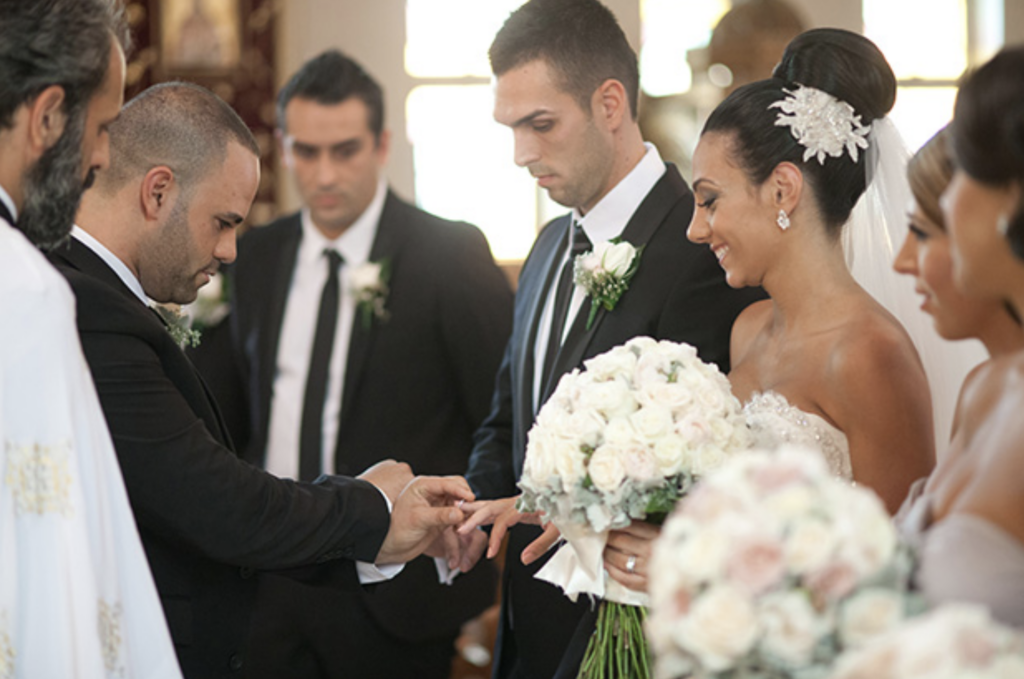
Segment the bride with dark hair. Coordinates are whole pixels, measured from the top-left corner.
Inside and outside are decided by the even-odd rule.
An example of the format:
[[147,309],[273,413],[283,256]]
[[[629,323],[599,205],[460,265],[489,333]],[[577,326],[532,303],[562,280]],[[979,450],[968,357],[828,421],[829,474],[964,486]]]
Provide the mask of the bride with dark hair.
[[[883,229],[884,225],[851,221],[851,214],[866,192],[879,179],[890,137],[899,140],[886,116],[895,101],[896,79],[879,48],[861,35],[838,29],[815,29],[792,40],[772,78],[738,88],[717,107],[706,123],[693,157],[693,188],[697,204],[687,236],[712,248],[732,287],[762,286],[772,298],[749,306],[737,319],[732,331],[730,383],[744,406],[759,448],[773,448],[783,443],[802,444],[821,450],[834,473],[876,490],[891,512],[899,507],[913,481],[928,473],[934,465],[934,438],[928,381],[912,341],[898,320],[862,287],[848,268],[843,229]],[[631,589],[646,589],[647,540],[656,535],[656,527],[638,523],[610,537],[604,561],[611,576]],[[895,280],[888,253],[884,254],[884,274]],[[905,182],[901,165],[898,180]]]

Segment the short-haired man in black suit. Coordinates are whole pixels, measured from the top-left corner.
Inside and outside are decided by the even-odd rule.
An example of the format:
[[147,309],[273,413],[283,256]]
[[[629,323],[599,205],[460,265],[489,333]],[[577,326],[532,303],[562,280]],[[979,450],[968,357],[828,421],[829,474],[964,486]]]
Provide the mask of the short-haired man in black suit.
[[[553,541],[552,527],[534,545],[541,528],[520,522],[524,517],[515,510],[516,483],[522,473],[527,432],[561,375],[582,365],[583,361],[639,335],[694,344],[702,358],[728,371],[730,329],[740,311],[764,293],[757,289],[731,290],[713,254],[685,239],[694,204],[693,195],[675,166],[663,162],[656,148],[643,140],[637,120],[639,79],[636,56],[612,13],[596,0],[531,0],[511,14],[491,44],[490,59],[495,81],[495,120],[513,130],[516,164],[528,169],[553,199],[573,212],[548,224],[538,236],[519,278],[512,335],[498,376],[492,412],[480,430],[466,477],[479,497],[495,501],[474,506],[476,513],[461,531],[494,521],[489,556],[493,556],[510,526],[494,677],[546,679],[558,674],[575,677],[580,657],[562,659],[589,601],[570,602],[557,587],[532,577],[547,560],[544,548]],[[567,285],[567,305],[556,315],[556,290],[572,252],[617,237],[643,248],[638,271],[613,310],[600,309],[588,329],[591,301],[581,289]],[[474,549],[482,549],[486,538],[478,532]],[[466,567],[476,551],[469,550]]]
[[134,513],[183,672],[189,678],[248,676],[253,669],[248,644],[249,621],[261,570],[320,566],[291,575],[345,588],[385,576],[375,565],[393,566],[412,559],[438,540],[441,530],[463,516],[451,503],[472,497],[461,479],[412,478],[408,465],[386,461],[357,478],[323,476],[314,484],[280,479],[237,458],[207,387],[179,346],[183,330],[148,307],[147,301],[182,304],[195,300],[199,288],[235,257],[235,229],[249,210],[259,182],[258,145],[238,115],[210,91],[184,82],[153,86],[128,103],[110,129],[111,171],[98,173],[95,186],[84,198],[69,244],[53,250],[50,258],[69,282],[76,297],[79,334],[111,432]]
[[[240,241],[238,261],[231,272],[233,363],[240,365],[240,390],[250,427],[234,433],[247,459],[282,477],[300,478],[321,472],[352,473],[391,455],[410,464],[418,474],[461,474],[467,464],[473,433],[487,413],[496,370],[511,327],[512,293],[481,232],[469,224],[440,219],[402,200],[388,187],[384,172],[389,149],[382,88],[358,63],[334,49],[305,62],[281,90],[277,101],[278,131],[284,157],[303,202],[303,209],[248,232]],[[408,564],[402,574],[371,592],[323,592],[281,577],[262,579],[251,644],[259,649],[260,676],[319,677],[351,676],[448,678],[460,626],[493,603],[497,586],[494,568],[479,569],[442,584],[436,564],[424,557]],[[317,364],[322,312],[332,311],[329,359]],[[323,293],[334,273],[341,291],[325,310]],[[316,394],[310,387],[317,375],[325,378]]]

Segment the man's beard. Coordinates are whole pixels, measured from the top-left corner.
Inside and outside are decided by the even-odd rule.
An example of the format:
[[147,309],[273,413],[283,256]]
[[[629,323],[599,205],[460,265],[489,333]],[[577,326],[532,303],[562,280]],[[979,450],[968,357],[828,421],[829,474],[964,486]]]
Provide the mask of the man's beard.
[[41,248],[48,249],[60,244],[70,233],[84,190],[93,183],[94,172],[91,168],[84,182],[81,177],[82,145],[85,120],[84,111],[69,112],[67,126],[58,141],[43,153],[37,162],[29,169],[25,180],[24,203],[18,218],[17,227],[34,243]]

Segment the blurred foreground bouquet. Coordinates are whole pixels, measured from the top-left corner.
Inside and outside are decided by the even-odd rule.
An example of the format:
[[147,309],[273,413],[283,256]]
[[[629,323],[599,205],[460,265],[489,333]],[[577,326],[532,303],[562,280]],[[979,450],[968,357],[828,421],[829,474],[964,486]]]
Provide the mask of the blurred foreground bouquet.
[[896,627],[906,616],[920,610],[919,600],[907,592],[913,562],[907,549],[901,545],[884,505],[872,491],[857,487],[831,475],[820,452],[785,447],[773,453],[753,451],[735,457],[695,488],[667,521],[654,549],[649,575],[652,610],[646,625],[656,660],[656,676],[661,679],[678,677],[766,679],[787,678],[814,679],[827,677],[839,653]]

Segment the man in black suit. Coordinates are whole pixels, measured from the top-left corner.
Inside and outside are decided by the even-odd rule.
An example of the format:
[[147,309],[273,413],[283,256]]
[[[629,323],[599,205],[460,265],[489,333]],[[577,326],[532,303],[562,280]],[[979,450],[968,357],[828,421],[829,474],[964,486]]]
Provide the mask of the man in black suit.
[[[727,372],[729,339],[733,320],[748,303],[764,295],[759,291],[730,289],[710,250],[687,242],[686,231],[693,211],[693,195],[675,167],[662,162],[656,148],[644,142],[637,122],[638,70],[635,55],[611,12],[595,0],[531,0],[510,15],[489,50],[496,82],[494,118],[514,131],[516,164],[527,168],[554,200],[573,209],[571,214],[553,221],[541,231],[521,273],[516,299],[513,332],[498,376],[491,413],[479,431],[466,478],[479,497],[488,499],[463,528],[474,542],[462,565],[466,568],[487,539],[473,527],[494,521],[489,556],[494,556],[507,527],[511,526],[505,564],[502,608],[494,676],[545,679],[563,672],[575,677],[579,658],[569,659],[571,667],[559,669],[566,648],[590,602],[573,603],[554,586],[532,577],[545,562],[544,549],[555,536],[551,527],[535,545],[541,528],[520,523],[514,504],[524,459],[527,431],[561,375],[581,365],[584,360],[640,335],[691,343],[703,358]],[[592,302],[581,289],[558,285],[570,255],[617,236],[642,249],[637,273],[612,311],[599,309],[590,329],[586,328]]]
[[342,587],[386,576],[374,564],[399,564],[416,556],[438,537],[439,530],[463,515],[448,502],[472,496],[452,479],[411,479],[407,465],[389,462],[367,471],[361,478],[324,477],[314,484],[281,480],[237,458],[204,383],[179,347],[180,329],[147,307],[147,297],[163,303],[189,303],[217,269],[235,257],[235,228],[247,214],[259,182],[258,146],[239,116],[212,93],[195,85],[173,83],[152,87],[128,104],[110,130],[111,164],[84,199],[69,245],[53,250],[50,257],[75,291],[79,334],[112,435],[129,496],[183,672],[189,678],[246,676],[246,641],[258,570],[319,566],[294,575]]
[[[310,60],[282,87],[277,105],[283,156],[305,205],[302,210],[250,231],[240,242],[238,260],[231,273],[234,361],[238,364],[250,429],[235,434],[247,459],[282,477],[299,478],[324,472],[350,473],[395,455],[421,474],[461,474],[466,466],[474,432],[487,413],[495,375],[511,327],[512,293],[482,234],[474,226],[442,220],[403,201],[390,190],[382,174],[389,147],[380,86],[353,60],[333,49]],[[283,577],[262,579],[251,641],[262,676],[317,677],[355,676],[448,678],[460,625],[493,603],[498,583],[492,566],[441,583],[436,563],[425,557],[408,564],[401,574],[373,591],[324,592]],[[331,297],[329,359],[316,363],[325,285],[333,274],[339,278],[339,295]],[[344,263],[327,262],[326,250],[337,251]],[[310,387],[317,375],[327,378],[316,394]]]

